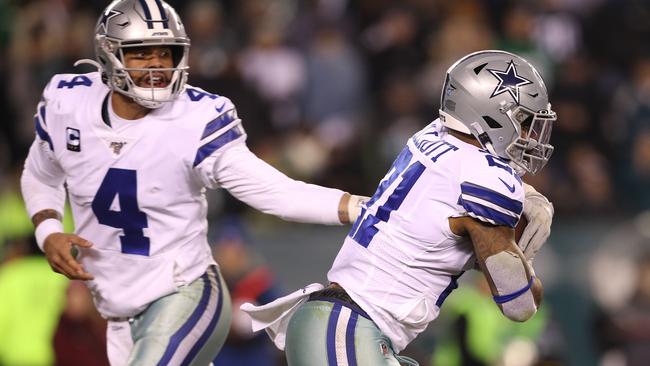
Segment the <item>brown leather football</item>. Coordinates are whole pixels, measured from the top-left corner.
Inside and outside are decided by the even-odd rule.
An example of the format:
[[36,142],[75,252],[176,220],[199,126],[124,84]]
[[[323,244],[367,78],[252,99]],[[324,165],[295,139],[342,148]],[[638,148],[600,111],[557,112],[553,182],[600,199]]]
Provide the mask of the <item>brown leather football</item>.
[[520,218],[520,219],[515,227],[515,240],[518,244],[518,242],[522,235],[524,230],[528,223],[528,221],[526,217],[522,214]]

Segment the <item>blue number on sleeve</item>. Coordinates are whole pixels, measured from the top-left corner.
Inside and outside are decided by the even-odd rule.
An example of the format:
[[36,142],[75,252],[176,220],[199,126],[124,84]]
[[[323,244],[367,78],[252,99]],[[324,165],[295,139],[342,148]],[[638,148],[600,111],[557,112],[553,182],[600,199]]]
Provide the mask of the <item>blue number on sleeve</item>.
[[218,96],[216,95],[201,91],[196,89],[188,88],[186,90],[189,97],[191,101],[195,101],[193,102],[199,101],[204,97],[208,97],[213,100],[217,98]]
[[[135,170],[110,168],[104,178],[92,203],[92,209],[100,224],[123,229],[124,235],[120,237],[122,253],[149,256],[150,240],[144,235],[143,228],[149,227],[146,214],[139,210],[137,198],[137,178]],[[119,202],[120,211],[111,210],[111,205],[117,195]]]
[[76,86],[86,86],[88,87],[92,85],[92,82],[87,76],[83,75],[78,75],[69,81],[61,80],[57,86],[58,89],[65,88],[71,89],[75,87]]
[[371,207],[383,194],[388,187],[399,177],[402,176],[402,180],[389,196],[385,203],[377,209],[376,215],[369,214],[365,218],[365,208],[360,216],[348,235],[361,245],[367,248],[370,243],[378,231],[375,225],[381,221],[388,222],[391,212],[398,209],[415,183],[419,178],[425,169],[424,165],[418,161],[410,165],[412,154],[406,147],[400,154],[394,163],[391,169],[392,173],[387,179],[381,182],[377,190],[371,199],[367,204],[367,207]]
[[519,183],[522,183],[521,177],[506,163],[499,160],[493,156],[491,155],[485,155],[487,161],[489,166],[493,166],[504,170],[515,177]]

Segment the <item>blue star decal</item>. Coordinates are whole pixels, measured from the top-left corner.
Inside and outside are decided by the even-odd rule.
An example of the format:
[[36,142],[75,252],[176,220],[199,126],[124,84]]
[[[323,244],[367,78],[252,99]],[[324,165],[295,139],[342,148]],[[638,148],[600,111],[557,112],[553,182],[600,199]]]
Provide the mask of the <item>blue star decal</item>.
[[107,32],[107,22],[113,17],[123,14],[123,12],[116,10],[112,9],[108,9],[102,16],[97,27],[102,29],[104,33]]
[[517,74],[517,70],[512,59],[508,64],[508,68],[504,71],[489,69],[488,70],[491,74],[497,78],[499,82],[489,98],[491,98],[500,94],[507,92],[511,95],[517,104],[519,104],[519,88],[525,85],[531,84],[533,82]]

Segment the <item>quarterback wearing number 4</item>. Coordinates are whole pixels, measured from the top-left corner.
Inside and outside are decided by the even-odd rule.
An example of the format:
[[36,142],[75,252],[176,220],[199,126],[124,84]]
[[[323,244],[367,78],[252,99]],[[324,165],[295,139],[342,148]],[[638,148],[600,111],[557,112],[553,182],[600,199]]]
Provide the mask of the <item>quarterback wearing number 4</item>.
[[[553,149],[549,142],[551,130],[556,117],[549,104],[547,91],[539,74],[528,62],[516,55],[501,51],[483,51],[467,55],[449,68],[442,92],[440,117],[410,138],[348,234],[328,274],[329,287],[313,284],[264,306],[241,305],[252,316],[254,330],[265,328],[278,347],[285,350],[290,366],[344,366],[413,365],[416,361],[396,355],[437,317],[445,299],[456,286],[461,273],[478,265],[488,280],[496,303],[506,317],[516,321],[525,321],[535,314],[542,298],[542,287],[532,268],[532,259],[549,235],[553,209],[548,200],[520,180],[521,173],[537,173],[547,162]],[[523,211],[530,222],[516,245],[514,229]]]
[[[230,299],[207,241],[205,188],[224,188],[241,200],[262,211],[295,221],[328,224],[348,223],[357,217],[360,198],[341,191],[308,184],[290,179],[253,155],[245,144],[246,134],[233,104],[229,99],[186,85],[189,42],[180,19],[169,5],[159,0],[120,0],[110,4],[99,18],[95,36],[96,61],[85,60],[99,67],[99,72],[77,75],[55,75],[46,87],[35,115],[36,138],[27,158],[21,184],[26,205],[36,227],[36,237],[52,268],[70,278],[85,280],[102,315],[108,319],[108,356],[112,365],[208,365],[223,344],[230,325]],[[60,220],[65,198],[64,183],[71,204],[76,228],[75,234],[64,234]],[[69,252],[74,245],[78,250],[78,258],[73,258]]]

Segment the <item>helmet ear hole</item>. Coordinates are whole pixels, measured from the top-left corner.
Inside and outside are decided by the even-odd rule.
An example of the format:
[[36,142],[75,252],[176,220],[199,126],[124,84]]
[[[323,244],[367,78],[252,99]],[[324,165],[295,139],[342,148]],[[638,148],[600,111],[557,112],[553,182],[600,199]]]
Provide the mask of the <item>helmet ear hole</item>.
[[174,67],[177,67],[181,61],[184,55],[184,50],[183,46],[170,46],[170,47],[172,54],[172,58]]
[[503,126],[491,117],[489,116],[482,116],[483,119],[487,124],[490,128],[495,129],[503,128]]

